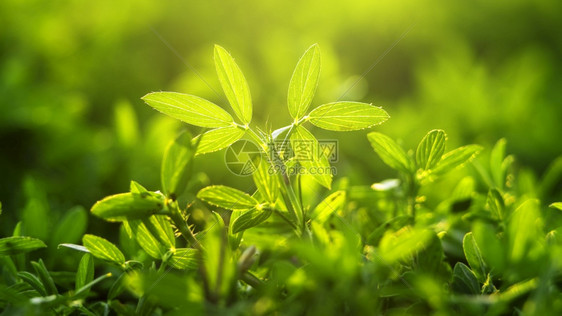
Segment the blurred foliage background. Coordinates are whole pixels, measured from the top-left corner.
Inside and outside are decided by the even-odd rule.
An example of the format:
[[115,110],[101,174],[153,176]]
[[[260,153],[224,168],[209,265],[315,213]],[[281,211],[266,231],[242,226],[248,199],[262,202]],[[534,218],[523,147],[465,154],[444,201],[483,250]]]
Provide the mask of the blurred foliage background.
[[[147,92],[165,90],[196,94],[227,108],[215,72],[212,58],[213,44],[221,44],[233,54],[249,81],[255,106],[253,123],[264,129],[276,129],[290,122],[286,106],[287,84],[300,55],[313,43],[320,43],[323,67],[315,105],[342,99],[373,103],[385,107],[392,119],[376,129],[401,140],[410,149],[433,127],[447,130],[450,147],[475,142],[489,147],[504,136],[508,142],[507,151],[517,156],[517,164],[529,167],[531,174],[540,175],[562,151],[560,143],[562,110],[562,41],[560,37],[562,2],[549,0],[525,1],[370,1],[134,1],[56,2],[7,0],[0,2],[0,180],[0,198],[4,212],[0,224],[2,235],[9,235],[16,222],[27,214],[43,214],[45,222],[54,222],[75,204],[88,208],[104,195],[126,191],[131,178],[153,189],[159,188],[159,169],[163,148],[185,126],[152,110],[139,99]],[[393,176],[371,149],[363,131],[337,135],[317,130],[319,138],[340,139],[339,177],[346,175],[353,184],[368,184]],[[223,151],[198,158],[198,170],[206,172],[211,182],[231,185],[244,190],[251,180],[231,176],[223,162]],[[37,207],[51,210],[37,213]]]

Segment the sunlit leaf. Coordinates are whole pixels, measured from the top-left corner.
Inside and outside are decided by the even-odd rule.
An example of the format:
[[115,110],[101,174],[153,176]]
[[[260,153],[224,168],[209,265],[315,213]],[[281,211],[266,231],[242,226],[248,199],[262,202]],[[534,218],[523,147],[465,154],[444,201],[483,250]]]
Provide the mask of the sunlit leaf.
[[90,252],[94,257],[105,260],[113,262],[120,265],[125,262],[125,258],[121,251],[113,244],[105,239],[94,235],[87,234],[83,236],[82,241],[84,245]]
[[309,115],[309,121],[313,124],[324,129],[336,131],[350,131],[368,128],[382,123],[389,119],[389,115],[383,109],[369,104],[357,102],[341,101],[343,102],[337,102],[325,104],[318,107],[311,111]]
[[146,95],[142,98],[147,104],[159,111],[169,116],[195,126],[214,128],[224,127],[232,125],[233,120],[230,114],[223,109],[207,100],[196,96],[173,92],[154,92]]
[[190,163],[194,154],[192,146],[192,140],[191,136],[188,132],[184,132],[169,144],[164,154],[161,167],[161,181],[163,191],[169,196],[171,195],[176,196],[181,194],[185,189],[189,180],[189,170]]
[[175,238],[173,229],[171,224],[167,216],[163,215],[154,215],[143,221],[151,233],[161,241],[166,247],[171,248],[175,247]]
[[267,201],[271,203],[276,203],[279,190],[279,183],[277,175],[274,173],[272,173],[271,165],[268,159],[261,159],[259,164],[255,171],[252,174],[253,180],[258,190],[263,198]]
[[215,65],[219,80],[225,94],[232,108],[240,120],[245,124],[251,123],[252,115],[252,103],[250,91],[244,75],[230,54],[223,48],[221,46],[215,45],[214,53]]
[[468,263],[472,269],[472,270],[480,282],[483,283],[486,279],[488,271],[487,266],[485,262],[481,252],[473,236],[471,231],[464,236],[463,241],[463,250]]
[[174,250],[172,256],[168,259],[168,264],[174,268],[183,270],[186,269],[197,269],[199,260],[198,250],[191,248],[178,248]]
[[332,178],[332,172],[327,157],[320,152],[318,142],[314,136],[305,128],[299,125],[295,127],[293,132],[290,137],[290,143],[296,158],[302,168],[304,168],[304,174],[310,175],[320,184],[329,189],[331,188]]
[[442,159],[439,162],[431,171],[435,174],[443,174],[453,170],[458,167],[460,167],[472,160],[482,149],[482,147],[478,145],[467,145],[453,150],[443,155]]
[[500,189],[504,188],[505,178],[505,169],[503,165],[505,154],[506,145],[507,141],[503,138],[498,140],[491,152],[490,157],[490,169],[493,180],[496,186]]
[[210,204],[230,210],[249,209],[256,206],[260,203],[249,195],[239,190],[230,187],[219,185],[205,187],[196,194],[198,198]]
[[336,191],[328,196],[321,202],[315,208],[310,215],[311,219],[319,223],[325,222],[330,216],[332,214],[342,209],[344,205],[346,197],[346,191]]
[[242,212],[234,221],[232,225],[232,233],[237,233],[255,226],[259,225],[270,217],[272,213],[272,211],[268,209],[254,208],[247,211]]
[[49,241],[49,244],[54,247],[55,246],[64,243],[74,243],[78,242],[86,230],[87,224],[87,211],[83,207],[79,206],[71,209],[59,220]]
[[392,168],[406,173],[410,173],[413,172],[413,164],[412,160],[400,146],[393,140],[389,137],[383,134],[376,132],[370,132],[367,136],[373,148],[385,164],[386,164]]
[[131,220],[127,222],[130,225],[133,235],[136,239],[138,243],[145,252],[152,257],[156,259],[162,259],[163,255],[170,249],[167,247],[154,236],[145,225],[142,220]]
[[493,267],[493,273],[498,274],[502,272],[506,265],[507,259],[506,261],[507,254],[505,240],[499,238],[496,232],[496,228],[491,224],[482,222],[478,222],[473,225],[472,233],[475,240],[483,257],[489,265],[489,267]]
[[122,221],[128,219],[138,219],[147,217],[162,210],[164,204],[163,197],[155,194],[146,194],[123,193],[109,196],[95,203],[91,210],[94,215],[109,221]]
[[487,196],[486,202],[486,206],[490,211],[491,213],[493,218],[500,220],[502,220],[504,216],[505,204],[502,196],[500,192],[496,189],[490,189]]
[[539,235],[540,215],[538,200],[530,199],[521,204],[512,214],[508,225],[509,247],[511,259],[516,262],[524,258],[532,244],[536,242]]
[[58,248],[63,247],[72,249],[78,251],[88,253],[90,252],[87,248],[81,245],[67,243],[63,243],[58,245]]
[[400,260],[403,260],[424,248],[429,242],[434,233],[428,230],[414,230],[406,227],[396,232],[387,232],[383,237],[380,242],[379,248],[382,259],[388,264],[394,263]]
[[440,160],[444,152],[447,138],[446,133],[442,130],[433,130],[426,134],[423,138],[419,144],[416,151],[416,160],[418,168],[426,170],[433,168]]
[[0,255],[12,255],[29,252],[37,249],[47,247],[44,242],[38,239],[30,237],[14,236],[0,239]]
[[244,136],[245,131],[235,126],[230,126],[228,127],[220,128],[208,131],[203,134],[196,137],[193,141],[195,143],[199,137],[203,137],[202,138],[196,150],[196,155],[208,153],[220,150],[229,146]]
[[288,107],[291,117],[297,120],[304,116],[313,99],[317,87],[320,70],[320,53],[318,45],[314,44],[306,51],[299,61],[294,71],[289,85],[288,96]]
[[562,210],[562,202],[556,202],[551,204],[550,203],[549,207],[559,209],[557,210]]
[[75,284],[75,289],[77,290],[81,288],[85,285],[93,280],[94,276],[94,261],[92,255],[87,253],[82,256],[80,261],[76,275]]

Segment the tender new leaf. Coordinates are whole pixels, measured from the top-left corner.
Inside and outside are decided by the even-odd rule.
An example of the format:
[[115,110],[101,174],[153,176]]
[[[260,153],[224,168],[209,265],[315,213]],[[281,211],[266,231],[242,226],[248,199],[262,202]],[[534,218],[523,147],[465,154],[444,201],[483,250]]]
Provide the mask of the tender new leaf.
[[224,127],[232,125],[233,120],[230,114],[218,106],[211,102],[199,97],[187,94],[172,92],[156,92],[145,95],[142,99],[149,105],[159,111],[169,116],[195,126],[214,128]]
[[311,111],[309,115],[309,121],[313,124],[323,129],[335,131],[349,131],[365,129],[385,122],[390,117],[382,108],[363,103],[346,101],[344,102],[337,102],[325,104],[318,107]]

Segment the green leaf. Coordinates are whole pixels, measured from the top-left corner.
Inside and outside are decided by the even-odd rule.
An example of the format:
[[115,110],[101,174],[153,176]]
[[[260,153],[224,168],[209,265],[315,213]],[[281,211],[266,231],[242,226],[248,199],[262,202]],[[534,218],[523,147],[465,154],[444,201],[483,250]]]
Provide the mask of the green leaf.
[[487,266],[484,260],[481,252],[473,236],[472,231],[464,235],[463,242],[463,250],[468,263],[476,276],[481,283],[485,282],[488,272]]
[[556,202],[551,204],[550,203],[549,207],[559,209],[557,210],[562,210],[562,202]]
[[258,225],[268,219],[271,215],[272,211],[268,209],[262,209],[258,207],[244,212],[233,221],[231,228],[233,233],[235,234],[242,231]]
[[37,291],[40,296],[46,296],[48,295],[46,290],[44,286],[38,277],[30,273],[25,271],[22,271],[17,273],[18,277],[22,279],[25,283],[29,284],[33,289]]
[[443,174],[453,170],[458,167],[460,167],[466,163],[472,160],[482,149],[482,147],[478,145],[467,145],[453,150],[445,154],[437,165],[433,170],[432,168],[432,173],[437,174]]
[[115,263],[121,265],[125,262],[125,258],[121,251],[113,244],[105,239],[94,235],[87,234],[83,236],[82,241],[84,245],[90,252],[94,257]]
[[331,188],[332,176],[332,172],[327,157],[320,152],[318,142],[314,136],[305,128],[299,125],[295,127],[290,137],[290,143],[296,158],[301,166],[304,170],[304,174],[311,175],[313,179],[323,186],[329,189]]
[[415,269],[419,272],[424,272],[432,275],[435,277],[445,276],[446,279],[449,279],[450,275],[450,266],[444,262],[444,253],[441,240],[436,233],[432,233],[432,235],[427,243],[424,248],[417,253],[415,259],[416,265]]
[[268,159],[262,157],[258,166],[252,174],[253,180],[258,190],[261,195],[267,202],[272,203],[276,203],[279,192],[279,183],[278,178],[275,174],[269,173],[272,171],[270,163]]
[[87,253],[82,256],[79,265],[75,278],[75,289],[77,290],[81,288],[85,285],[93,280],[94,276],[94,261],[92,255]]
[[90,252],[87,248],[81,245],[65,243],[58,245],[58,248],[63,247],[72,249],[78,251],[88,253]]
[[199,256],[197,250],[192,248],[177,248],[174,252],[168,261],[168,264],[174,268],[182,270],[186,269],[190,269],[195,270],[198,266]]
[[328,196],[321,202],[320,202],[312,212],[309,218],[319,223],[323,223],[335,212],[339,211],[343,208],[346,198],[346,191],[336,191]]
[[416,160],[418,168],[426,170],[433,168],[440,160],[444,152],[446,143],[447,137],[446,133],[442,130],[433,130],[426,134],[419,144],[416,151]]
[[538,287],[540,283],[538,278],[534,278],[532,279],[516,283],[499,293],[499,301],[505,304],[514,299],[534,290]]
[[471,269],[461,262],[456,262],[453,272],[453,277],[452,288],[454,292],[462,294],[475,295],[480,294],[480,287],[477,279],[475,275]]
[[86,284],[75,292],[74,297],[77,297],[82,296],[90,290],[93,286],[102,281],[110,277],[112,277],[112,273],[107,273],[99,277]]
[[310,122],[316,126],[327,130],[338,131],[349,131],[365,129],[382,123],[389,119],[389,115],[383,109],[369,104],[357,102],[341,101],[322,105],[312,110],[308,116]]
[[44,242],[38,239],[29,237],[14,236],[0,239],[0,255],[14,255],[29,252],[41,248],[47,247]]
[[50,244],[54,250],[54,246],[64,243],[74,243],[78,242],[86,230],[87,222],[87,212],[82,206],[77,206],[68,211],[58,223],[50,239]]
[[318,45],[314,44],[306,51],[299,61],[294,71],[289,85],[288,96],[288,107],[291,117],[298,120],[304,116],[312,101],[317,88],[320,69],[320,53]]
[[496,186],[501,189],[504,187],[505,179],[505,169],[503,165],[505,155],[506,141],[503,137],[502,139],[498,140],[491,152],[490,157],[490,169],[493,180]]
[[493,267],[493,273],[497,275],[501,274],[505,267],[507,262],[506,257],[507,247],[505,244],[505,239],[500,239],[497,233],[495,225],[484,222],[477,222],[473,225],[472,234],[479,248],[483,258],[485,258],[490,267]]
[[203,137],[200,142],[198,148],[197,146],[196,155],[204,154],[220,150],[229,146],[244,136],[245,131],[235,126],[226,127],[208,131],[201,135],[200,135],[193,139],[194,144],[197,141],[199,137]]
[[543,237],[538,227],[540,225],[541,217],[538,200],[534,199],[528,199],[519,206],[512,214],[508,225],[507,232],[509,243],[510,257],[514,263],[524,259],[528,256],[529,249]]
[[141,220],[130,220],[128,222],[132,230],[132,233],[135,237],[138,243],[145,252],[152,257],[156,259],[161,259],[166,253],[169,249],[153,235]]
[[421,250],[430,242],[434,232],[427,230],[416,230],[410,228],[406,227],[396,232],[387,231],[381,240],[379,246],[381,257],[387,264],[392,264],[400,260],[403,260]]
[[146,95],[142,98],[147,104],[159,111],[173,118],[180,120],[189,124],[202,127],[215,128],[231,126],[233,122],[231,115],[217,105],[211,102],[199,97],[191,95],[173,92],[154,92]]
[[138,243],[151,257],[161,260],[168,250],[175,247],[175,238],[173,230],[167,216],[161,215],[155,215],[147,219],[137,220],[132,220],[127,222],[131,229],[133,237],[134,235]]
[[400,146],[393,140],[389,137],[383,134],[376,132],[370,132],[367,136],[375,152],[379,155],[383,162],[392,168],[406,173],[412,173],[414,168],[412,160]]
[[249,195],[239,190],[229,187],[220,185],[206,187],[199,191],[197,195],[198,198],[210,204],[230,210],[250,209],[258,205],[260,203]]
[[500,192],[496,189],[490,189],[488,193],[486,202],[486,206],[490,211],[492,215],[492,218],[499,220],[503,220],[504,215],[505,205],[503,198]]
[[94,215],[109,221],[122,221],[128,219],[136,219],[145,218],[162,210],[164,204],[163,197],[157,194],[147,194],[125,193],[108,196],[94,204],[91,211]]
[[232,108],[240,120],[245,124],[249,124],[252,118],[252,103],[250,91],[244,75],[230,54],[223,48],[221,46],[215,45],[214,53],[215,65],[219,80],[225,94]]
[[151,233],[161,241],[166,247],[171,248],[175,247],[175,238],[174,231],[170,222],[167,216],[163,215],[154,215],[147,220],[143,220],[143,221]]
[[161,180],[163,192],[170,196],[179,196],[185,189],[190,177],[190,172],[189,167],[193,158],[194,153],[191,136],[188,132],[183,132],[174,140],[170,143],[164,153],[161,168]]
[[31,263],[42,284],[43,284],[48,295],[53,295],[58,294],[58,291],[56,287],[53,279],[46,268],[42,260],[40,258],[38,262],[32,261]]
[[50,230],[49,226],[50,218],[49,212],[50,213],[48,204],[47,204],[39,198],[30,198],[27,202],[21,216],[22,220],[23,231],[26,235],[44,240],[48,240]]
[[137,144],[138,142],[140,131],[137,116],[134,109],[132,105],[129,101],[125,99],[121,99],[115,104],[114,111],[114,117],[115,131],[116,137],[120,145],[126,148],[131,148]]
[[110,288],[107,296],[108,300],[112,300],[116,298],[118,296],[125,290],[127,285],[125,281],[126,281],[127,277],[127,273],[122,273],[114,282]]

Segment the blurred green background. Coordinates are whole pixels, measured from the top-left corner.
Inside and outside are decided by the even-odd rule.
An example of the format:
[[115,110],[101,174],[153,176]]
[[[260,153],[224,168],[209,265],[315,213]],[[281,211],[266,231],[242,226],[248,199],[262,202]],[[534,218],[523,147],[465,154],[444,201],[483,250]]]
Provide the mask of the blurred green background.
[[[169,90],[199,95],[228,109],[216,77],[212,58],[213,44],[220,44],[232,53],[249,81],[255,106],[253,123],[264,129],[281,127],[289,123],[286,101],[287,84],[300,55],[313,43],[319,43],[323,57],[320,84],[313,106],[343,98],[383,106],[392,119],[375,129],[400,140],[410,149],[433,127],[447,130],[450,147],[475,142],[489,147],[503,136],[508,140],[508,152],[516,155],[518,165],[526,165],[540,175],[562,151],[560,143],[562,111],[562,18],[562,2],[558,1],[391,1],[134,1],[57,2],[3,0],[0,4],[0,198],[4,211],[0,221],[2,235],[9,235],[14,224],[38,204],[53,211],[44,221],[52,222],[75,204],[87,208],[105,195],[126,191],[131,178],[154,190],[159,188],[160,159],[166,145],[185,125],[163,116],[142,103],[140,97],[149,92]],[[339,177],[346,174],[354,184],[368,184],[395,175],[381,164],[369,145],[364,132],[334,133],[315,130],[319,138],[340,139]],[[224,183],[246,190],[250,182],[230,175],[223,162],[223,151],[198,158],[198,169],[207,173],[212,183]],[[363,79],[361,75],[376,63]],[[190,67],[197,71],[208,85]]]

